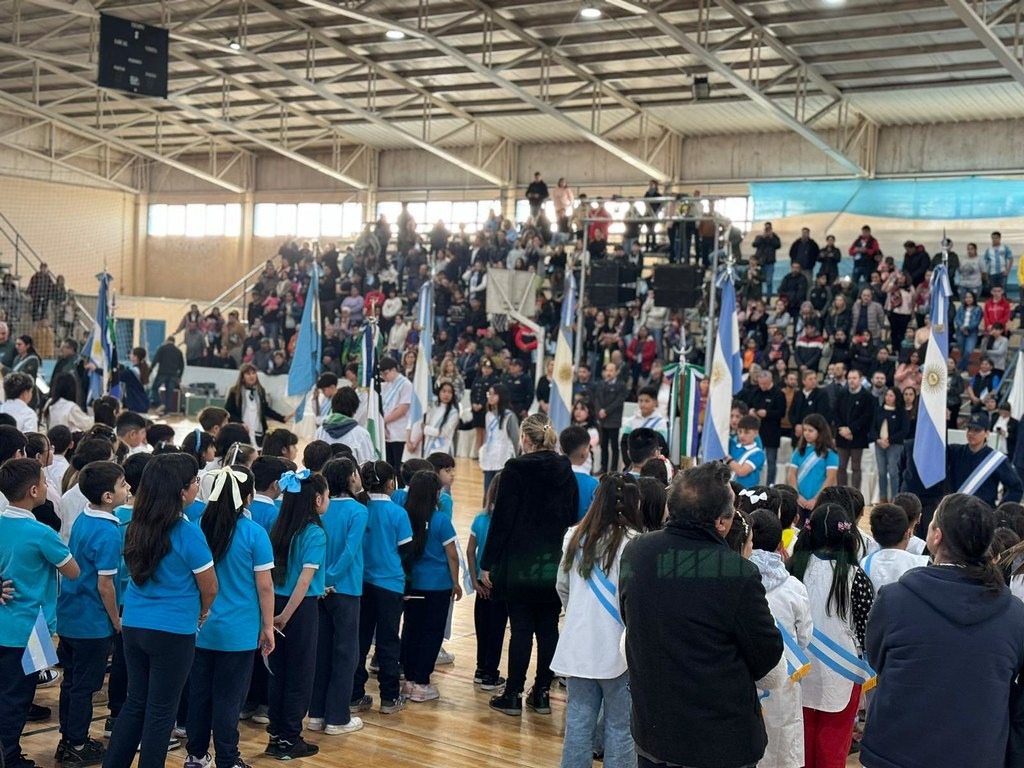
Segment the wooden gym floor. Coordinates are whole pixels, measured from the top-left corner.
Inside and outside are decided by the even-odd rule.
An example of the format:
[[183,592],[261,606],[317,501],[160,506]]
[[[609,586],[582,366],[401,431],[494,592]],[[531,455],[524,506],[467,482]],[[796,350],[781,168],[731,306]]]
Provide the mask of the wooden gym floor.
[[[410,703],[405,712],[384,716],[375,711],[380,702],[373,675],[366,689],[375,698],[375,710],[361,715],[366,726],[359,732],[341,737],[305,731],[304,738],[320,746],[320,754],[301,762],[314,768],[362,768],[371,764],[391,768],[481,768],[508,764],[530,768],[550,768],[559,765],[563,733],[565,692],[560,686],[552,690],[553,715],[538,715],[525,709],[522,718],[515,718],[491,711],[487,705],[492,693],[479,691],[472,685],[476,650],[473,623],[473,595],[456,603],[453,621],[453,637],[444,647],[457,656],[453,665],[438,667],[432,679],[442,694],[440,700],[421,704]],[[481,508],[482,474],[474,460],[458,459],[457,475],[453,490],[456,528],[465,549],[472,520]],[[22,741],[23,751],[40,766],[51,768],[58,737],[57,709],[59,686],[38,691],[35,702],[53,708],[50,721],[27,724]],[[240,724],[242,758],[256,768],[267,767],[277,762],[262,755],[266,742],[264,727],[247,721]],[[92,736],[100,739],[106,711],[106,689],[96,695]],[[184,747],[168,753],[167,766],[181,766],[185,757]],[[858,766],[859,762],[851,756],[847,766]]]

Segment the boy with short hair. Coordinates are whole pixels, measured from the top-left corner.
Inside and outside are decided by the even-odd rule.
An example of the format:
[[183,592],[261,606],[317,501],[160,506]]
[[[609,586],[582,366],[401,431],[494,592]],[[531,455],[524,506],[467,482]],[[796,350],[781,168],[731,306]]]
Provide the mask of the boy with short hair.
[[638,412],[624,422],[622,429],[623,434],[626,438],[634,430],[640,428],[650,429],[658,433],[666,440],[668,439],[668,423],[665,417],[657,412],[658,388],[651,386],[645,386],[640,389],[637,396]]
[[95,692],[102,688],[111,639],[121,628],[117,596],[118,576],[121,558],[121,540],[118,517],[113,512],[127,501],[129,489],[124,470],[116,463],[99,461],[85,465],[79,476],[79,485],[89,504],[74,524],[68,547],[82,571],[79,578],[63,584],[57,603],[57,628],[60,639],[58,653],[64,672],[60,693],[60,738],[55,759],[64,765],[84,767],[101,763],[105,752],[102,743],[88,736],[93,713],[92,699]]
[[326,371],[320,375],[316,382],[313,400],[313,406],[315,417],[315,422],[319,427],[332,412],[332,400],[339,388],[339,378],[334,372]]
[[203,430],[216,438],[221,428],[229,422],[229,413],[223,408],[213,406],[209,406],[202,409],[197,416],[197,420]]
[[253,520],[263,526],[269,534],[279,514],[279,509],[274,501],[282,495],[279,483],[280,478],[288,469],[289,462],[282,458],[269,456],[261,456],[254,460],[251,469],[254,476],[254,496],[249,508]]
[[[916,529],[922,518],[923,506],[920,500],[914,493],[899,493],[893,498],[891,503],[901,507],[907,515],[912,530]],[[927,545],[924,539],[912,534],[907,545],[907,551],[915,555],[927,555]]]
[[732,479],[745,488],[751,488],[760,484],[761,471],[764,466],[766,459],[765,451],[758,445],[757,440],[761,423],[759,418],[751,413],[740,418],[737,425],[737,441],[730,444],[730,455],[728,466],[732,473]]
[[331,412],[316,431],[315,439],[331,444],[341,443],[349,446],[358,465],[377,459],[377,452],[370,434],[355,418],[360,406],[359,394],[351,387],[344,387],[337,390],[331,400]]
[[44,472],[50,485],[57,489],[61,488],[64,475],[70,463],[67,457],[74,447],[71,430],[67,426],[60,425],[50,428],[46,434],[53,450],[53,459],[50,466],[44,468]]
[[590,507],[593,497],[599,484],[598,480],[584,470],[584,466],[590,456],[590,436],[585,428],[577,426],[569,426],[562,431],[559,436],[559,443],[563,454],[570,460],[579,491],[578,520],[582,520]]
[[304,448],[302,465],[314,473],[320,473],[324,465],[333,455],[333,450],[329,444],[321,440],[313,440]]
[[129,449],[129,455],[149,450],[146,441],[146,419],[141,415],[132,411],[122,411],[118,416],[115,423],[115,431],[117,436]]
[[22,667],[22,659],[40,610],[44,611],[51,634],[55,629],[56,572],[60,572],[66,579],[78,579],[80,570],[71,553],[54,530],[36,520],[30,510],[46,499],[46,483],[40,463],[33,459],[16,458],[6,461],[0,468],[0,491],[8,501],[0,517],[0,580],[11,582],[16,594],[5,602],[0,629],[0,742],[3,748],[3,760],[7,768],[34,768],[35,764],[21,752],[20,738],[35,691],[38,678],[36,672],[26,675]]
[[907,545],[913,530],[907,515],[903,508],[894,504],[879,504],[872,508],[870,515],[870,524],[873,537],[881,548],[865,557],[861,563],[861,567],[871,580],[876,592],[884,586],[898,581],[903,574],[914,568],[928,565],[927,556],[913,555],[907,551]]
[[35,384],[34,379],[26,373],[14,372],[6,375],[3,379],[3,383],[6,400],[0,408],[0,412],[8,414],[15,418],[17,428],[24,433],[38,431],[38,414],[28,405],[34,396]]

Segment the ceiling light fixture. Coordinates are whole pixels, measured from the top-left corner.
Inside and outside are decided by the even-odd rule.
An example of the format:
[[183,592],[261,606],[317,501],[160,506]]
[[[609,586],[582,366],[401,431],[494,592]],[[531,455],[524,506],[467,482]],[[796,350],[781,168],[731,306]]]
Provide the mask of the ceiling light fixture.
[[693,80],[692,89],[693,99],[696,101],[706,100],[710,97],[711,87],[707,76],[695,76]]
[[234,39],[230,39],[228,45],[232,50],[237,51],[241,51],[241,46],[238,41]]
[[390,40],[403,40],[406,36],[404,32],[398,29],[390,29],[385,32],[385,37]]
[[581,17],[588,19],[596,19],[602,17],[602,11],[592,2],[585,2],[580,12]]

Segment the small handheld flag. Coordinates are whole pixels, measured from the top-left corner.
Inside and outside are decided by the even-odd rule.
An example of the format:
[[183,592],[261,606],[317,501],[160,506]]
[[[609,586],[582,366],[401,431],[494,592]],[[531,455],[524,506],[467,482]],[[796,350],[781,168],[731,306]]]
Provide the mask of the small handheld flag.
[[44,613],[42,608],[40,608],[22,658],[22,667],[25,674],[30,675],[56,665],[58,661]]

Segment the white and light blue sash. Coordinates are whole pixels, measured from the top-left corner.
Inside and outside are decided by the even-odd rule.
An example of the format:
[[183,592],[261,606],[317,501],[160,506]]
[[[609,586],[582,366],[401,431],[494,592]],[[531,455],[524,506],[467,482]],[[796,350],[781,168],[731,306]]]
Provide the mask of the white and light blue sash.
[[809,672],[811,663],[807,652],[801,648],[796,640],[780,622],[776,621],[776,625],[782,637],[784,645],[784,654],[787,665],[787,672],[792,682],[797,683]]
[[[591,573],[586,582],[599,603],[603,606],[608,613],[620,626],[625,626],[617,607],[617,588],[595,562],[592,566]],[[581,550],[577,548],[576,557],[577,563],[581,562]]]
[[868,663],[844,648],[818,628],[815,627],[808,650],[813,656],[826,667],[847,680],[861,685],[864,691],[870,690],[877,683],[877,675]]
[[804,457],[802,462],[797,469],[797,474],[798,484],[803,481],[814,467],[824,459],[816,453],[812,447],[810,453]]
[[959,493],[971,495],[975,493],[978,489],[1001,465],[1007,459],[1006,455],[998,451],[993,450],[975,469],[958,490]]

